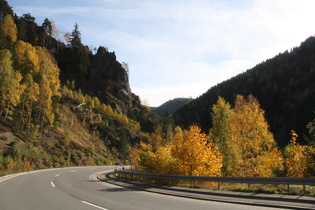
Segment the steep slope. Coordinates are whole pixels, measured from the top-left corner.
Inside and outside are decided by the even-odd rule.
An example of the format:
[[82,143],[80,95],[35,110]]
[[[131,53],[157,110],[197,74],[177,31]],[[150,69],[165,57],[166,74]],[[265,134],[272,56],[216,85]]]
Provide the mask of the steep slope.
[[155,114],[151,113],[148,108],[141,105],[139,97],[132,93],[130,89],[128,74],[125,69],[116,59],[115,52],[109,52],[104,47],[100,47],[95,55],[85,46],[81,43],[77,23],[73,32],[71,44],[65,44],[54,39],[48,26],[52,23],[46,18],[42,26],[38,26],[31,14],[26,14],[21,17],[12,16],[13,12],[5,0],[0,0],[0,12],[1,16],[0,29],[0,62],[1,66],[0,99],[0,170],[1,174],[54,166],[58,167],[76,165],[90,165],[111,164],[117,161],[127,160],[129,150],[131,146],[149,138],[147,132],[154,132],[155,122]]
[[[252,94],[257,97],[262,107],[266,112],[266,117],[268,122],[277,142],[281,146],[286,145],[290,138],[289,134],[292,129],[297,131],[300,137],[303,133],[307,134],[306,127],[307,123],[314,119],[315,99],[314,101],[315,87],[315,37],[310,37],[299,46],[293,49],[289,52],[287,51],[278,55],[273,58],[261,63],[242,74],[236,76],[211,88],[205,93],[180,109],[174,114],[174,118],[177,124],[182,125],[186,127],[194,123],[196,123],[202,127],[204,131],[208,132],[211,125],[211,119],[210,114],[212,106],[217,100],[219,95],[232,104],[237,94],[247,95]],[[302,137],[298,139],[302,142]]]

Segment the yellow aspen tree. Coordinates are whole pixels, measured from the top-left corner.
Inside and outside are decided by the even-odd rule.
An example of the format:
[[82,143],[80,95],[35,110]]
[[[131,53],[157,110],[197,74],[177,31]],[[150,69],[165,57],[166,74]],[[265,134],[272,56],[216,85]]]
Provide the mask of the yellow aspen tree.
[[36,48],[34,47],[30,44],[26,42],[20,40],[16,43],[15,47],[15,51],[17,56],[18,63],[18,67],[22,74],[25,75],[28,73],[30,73],[34,76],[35,75],[39,72],[39,60],[38,56],[36,52]]
[[49,86],[53,93],[53,96],[57,97],[61,97],[61,93],[59,92],[60,86],[60,82],[59,77],[60,71],[54,58],[47,50],[47,49],[41,47],[37,47],[37,51],[36,51],[38,55],[39,61],[40,66],[39,66],[42,77],[46,77],[47,78],[49,82]]
[[139,171],[140,155],[140,151],[139,146],[135,146],[131,148],[129,152],[129,160],[130,164],[134,166],[136,171]]
[[[243,176],[247,177],[252,176],[256,176],[265,177],[274,176],[274,171],[278,170],[281,166],[281,153],[274,150],[276,147],[276,143],[271,132],[269,130],[269,126],[264,116],[264,110],[261,109],[259,103],[255,97],[250,94],[246,100],[243,96],[239,95],[236,98],[235,103],[234,112],[229,121],[228,128],[230,138],[227,144],[228,154],[229,156],[227,166],[227,170],[230,176]],[[274,167],[271,167],[270,162],[271,154],[274,156],[280,155],[273,160],[279,162],[274,162]]]
[[12,42],[16,42],[17,38],[17,28],[11,15],[6,15],[6,16],[2,24],[1,26],[0,24],[0,27],[4,35],[9,37]]
[[39,69],[40,79],[39,86],[40,90],[39,99],[39,116],[38,120],[42,123],[42,129],[45,121],[49,127],[54,121],[54,115],[52,105],[53,101],[53,97],[59,98],[61,95],[59,91],[60,87],[59,73],[60,71],[56,63],[53,58],[50,54],[45,48],[38,47],[36,52],[38,56],[39,64]]
[[52,97],[53,93],[51,89],[49,87],[49,82],[47,78],[46,77],[42,77],[40,81],[40,86],[39,105],[39,121],[42,125],[41,127],[43,128],[43,123],[46,121],[50,127],[53,123],[54,119],[54,115],[52,111]]
[[143,172],[150,173],[155,173],[154,154],[152,150],[152,146],[149,144],[145,143],[141,141],[140,143],[139,154],[139,162],[140,170]]
[[305,147],[304,147],[298,143],[297,144],[297,139],[298,135],[293,129],[291,132],[291,138],[290,142],[286,147],[284,153],[285,159],[285,163],[286,175],[289,177],[304,177],[305,174],[308,168],[308,159],[305,151]]
[[164,146],[160,147],[159,147],[154,154],[155,158],[154,157],[155,173],[160,174],[173,174],[175,173],[176,161],[174,157],[172,155],[170,147]]
[[176,172],[177,174],[193,176],[217,176],[221,175],[222,160],[222,156],[219,152],[217,148],[208,142],[207,136],[203,133],[201,133],[201,130],[198,126],[194,125],[189,128],[190,129],[182,132],[177,132],[172,143],[171,149],[172,155],[176,160]]
[[222,173],[225,176],[229,175],[228,174],[227,170],[227,166],[229,155],[227,148],[227,142],[229,141],[230,137],[228,130],[228,124],[229,120],[233,113],[233,111],[229,103],[225,101],[222,97],[219,97],[217,103],[213,105],[212,110],[211,116],[212,122],[212,128],[211,128],[209,133],[209,137],[213,142],[215,146],[217,146],[220,152],[223,156],[223,160]]
[[21,127],[22,131],[25,127],[26,128],[28,132],[31,126],[32,116],[33,118],[32,114],[34,110],[34,106],[38,99],[39,95],[39,86],[36,82],[35,83],[31,74],[27,74],[24,78],[24,82],[22,83],[26,86],[21,96],[20,109],[20,119]]
[[3,122],[9,117],[13,114],[14,107],[19,103],[21,93],[23,92],[24,86],[19,83],[22,79],[22,78],[21,74],[19,72],[15,72],[12,66],[11,53],[9,50],[0,50],[0,76],[1,80],[0,85],[0,117],[4,114],[2,121]]

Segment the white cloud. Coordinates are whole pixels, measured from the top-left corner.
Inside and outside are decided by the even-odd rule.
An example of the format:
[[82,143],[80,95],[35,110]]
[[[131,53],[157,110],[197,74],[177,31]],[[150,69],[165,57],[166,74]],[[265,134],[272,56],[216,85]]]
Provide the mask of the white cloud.
[[[141,1],[133,0],[116,1],[112,0],[95,1],[91,0],[77,1],[68,1],[54,0],[48,7],[46,1],[21,1],[14,6],[19,15],[29,12],[34,16],[42,18],[47,17],[53,19],[62,31],[72,31],[74,24],[77,22],[82,33],[82,39],[85,44],[97,46],[102,45],[108,47],[110,51],[115,51],[118,60],[129,63],[130,69],[130,81],[133,92],[148,100],[150,104],[155,106],[176,97],[189,96],[195,97],[201,94],[215,84],[234,76],[279,53],[298,45],[308,37],[314,34],[313,26],[315,1],[309,0],[288,0],[224,1],[190,0],[161,1],[145,0]],[[71,3],[78,2],[74,8]],[[12,0],[13,4],[18,0]]]

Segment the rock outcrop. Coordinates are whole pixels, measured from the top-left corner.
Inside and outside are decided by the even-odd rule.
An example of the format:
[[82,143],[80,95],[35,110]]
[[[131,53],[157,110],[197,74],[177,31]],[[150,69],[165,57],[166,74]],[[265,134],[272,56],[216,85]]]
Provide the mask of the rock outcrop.
[[122,66],[116,59],[115,52],[109,52],[103,47],[99,47],[97,53],[93,56],[91,60],[92,70],[92,77],[90,83],[93,83],[93,86],[98,83],[98,87],[95,87],[95,90],[101,91],[101,94],[97,94],[101,100],[105,100],[104,102],[113,106],[120,112],[127,113],[128,109],[135,106],[137,107],[140,106],[140,101],[139,97],[132,93],[130,88],[128,75],[126,71]]

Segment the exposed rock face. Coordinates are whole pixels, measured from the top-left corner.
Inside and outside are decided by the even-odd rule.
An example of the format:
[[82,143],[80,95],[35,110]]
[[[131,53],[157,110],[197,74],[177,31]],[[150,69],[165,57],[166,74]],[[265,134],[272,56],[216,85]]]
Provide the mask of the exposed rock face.
[[117,110],[127,114],[128,109],[134,106],[140,106],[140,98],[132,93],[130,88],[128,75],[126,71],[122,66],[116,59],[116,56],[114,52],[109,52],[103,47],[99,47],[97,53],[93,56],[91,60],[92,69],[92,75],[91,82],[100,85],[94,88],[96,90],[101,91],[101,93],[97,94],[100,99],[114,106]]
[[61,72],[61,81],[66,82],[67,80],[75,82],[76,89],[81,89],[83,93],[98,97],[101,102],[110,105],[119,112],[124,114],[134,120],[138,121],[141,126],[141,130],[150,133],[154,131],[154,121],[150,111],[146,111],[146,108],[141,105],[139,97],[131,92],[128,74],[121,64],[116,59],[115,52],[108,52],[108,50],[103,47],[99,47],[97,53],[90,57],[90,69],[87,77],[81,77],[78,73],[73,71],[69,72]]
[[116,106],[117,110],[126,113],[127,109],[133,106],[140,104],[139,98],[132,93],[131,92],[129,82],[128,75],[126,71],[122,66],[116,59],[116,56],[114,52],[109,52],[103,47],[99,47],[97,51],[96,55],[94,55],[91,61],[93,71],[92,76],[92,81],[101,85],[97,89],[102,92],[100,96],[101,100],[104,99],[108,103],[112,105]]
[[[96,79],[100,79],[106,81],[115,81],[116,87],[118,84],[119,88],[121,88],[125,90],[127,94],[130,94],[131,92],[129,85],[129,81],[128,76],[125,70],[122,66],[117,60],[116,62],[116,56],[114,52],[109,52],[103,47],[99,47],[99,48],[96,55],[92,58],[92,65],[94,72],[93,77]],[[106,87],[112,90],[113,87]]]

